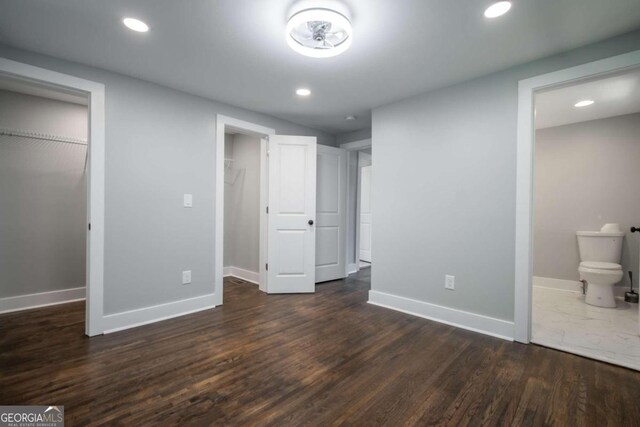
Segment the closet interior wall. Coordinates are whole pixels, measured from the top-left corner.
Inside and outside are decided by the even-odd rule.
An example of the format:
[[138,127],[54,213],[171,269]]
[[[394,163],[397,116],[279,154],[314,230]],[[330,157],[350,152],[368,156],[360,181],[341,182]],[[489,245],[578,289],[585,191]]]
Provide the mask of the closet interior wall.
[[87,106],[4,90],[0,90],[0,299],[80,288],[85,287],[86,255],[86,174],[85,165],[87,150],[88,113]]
[[259,273],[260,225],[260,141],[258,137],[239,134],[225,134],[225,148],[224,241],[224,266],[228,274],[233,271],[247,274],[251,277],[257,277]]

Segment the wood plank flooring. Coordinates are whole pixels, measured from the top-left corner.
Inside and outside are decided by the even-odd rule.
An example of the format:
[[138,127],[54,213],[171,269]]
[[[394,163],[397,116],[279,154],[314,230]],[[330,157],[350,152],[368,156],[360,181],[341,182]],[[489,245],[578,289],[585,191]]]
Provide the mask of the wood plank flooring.
[[91,339],[83,337],[84,303],[74,303],[0,316],[0,404],[65,404],[67,425],[262,425],[285,426],[316,425],[496,425],[623,426],[640,425],[640,373],[541,347],[508,342],[367,304],[370,268],[348,279],[319,285],[314,295],[264,295],[253,285],[234,280],[225,283],[225,306],[175,319]]

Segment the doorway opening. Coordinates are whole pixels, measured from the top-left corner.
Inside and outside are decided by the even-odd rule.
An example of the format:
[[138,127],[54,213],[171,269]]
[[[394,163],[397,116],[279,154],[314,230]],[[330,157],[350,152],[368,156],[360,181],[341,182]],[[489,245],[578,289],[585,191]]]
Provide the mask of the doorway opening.
[[637,168],[631,160],[640,156],[639,130],[640,98],[635,80],[640,78],[640,50],[631,53],[540,76],[520,82],[519,98],[516,239],[515,338],[521,342],[531,342],[640,370],[640,324],[638,318],[638,305],[624,300],[624,294],[632,285],[627,272],[639,270],[638,236],[630,232],[640,214],[640,209],[630,198]]
[[224,208],[224,277],[228,280],[237,283],[248,283],[261,286],[260,267],[260,253],[261,241],[260,218],[263,210],[261,206],[261,169],[262,165],[261,152],[262,139],[257,136],[238,133],[225,133]]
[[348,151],[348,181],[347,200],[348,204],[347,215],[347,268],[348,274],[352,274],[364,268],[371,268],[373,260],[372,239],[372,228],[373,224],[372,211],[371,186],[373,172],[372,159],[372,148],[370,139],[341,144],[341,148]]
[[359,158],[358,207],[359,213],[358,218],[359,222],[358,226],[357,243],[359,264],[359,268],[370,268],[372,264],[372,224],[371,201],[371,183],[372,167],[371,150],[359,151]]
[[534,197],[532,301],[532,342],[640,370],[640,335],[637,303],[625,300],[625,292],[633,288],[632,277],[638,278],[638,244],[640,240],[630,231],[633,226],[640,225],[640,199],[633,196],[640,177],[637,161],[640,157],[640,68],[537,92],[535,98]]
[[43,306],[85,300],[85,334],[91,336],[103,333],[104,173],[104,85],[8,60],[0,59],[0,199],[0,245],[4,245],[0,269],[3,273],[0,289],[0,312],[18,311]]
[[268,180],[267,137],[275,134],[275,130],[225,116],[217,115],[216,171],[215,250],[215,305],[223,304],[224,277],[234,277],[257,285],[261,291],[267,292],[267,228]]

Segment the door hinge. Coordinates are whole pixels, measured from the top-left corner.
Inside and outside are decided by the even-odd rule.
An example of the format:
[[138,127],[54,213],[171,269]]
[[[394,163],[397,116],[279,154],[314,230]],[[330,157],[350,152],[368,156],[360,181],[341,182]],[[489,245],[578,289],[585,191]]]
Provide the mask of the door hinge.
[[91,223],[88,223],[88,229],[90,232],[91,228]]
[[268,271],[268,263],[265,264],[266,271]]

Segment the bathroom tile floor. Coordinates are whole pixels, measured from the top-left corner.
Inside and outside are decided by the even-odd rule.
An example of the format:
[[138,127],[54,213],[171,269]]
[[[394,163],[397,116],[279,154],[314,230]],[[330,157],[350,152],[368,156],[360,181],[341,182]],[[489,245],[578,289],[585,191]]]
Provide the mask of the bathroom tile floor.
[[532,342],[542,345],[623,366],[640,371],[640,332],[638,304],[631,304],[618,300],[616,309],[595,307],[585,304],[583,293],[533,286],[532,322]]

